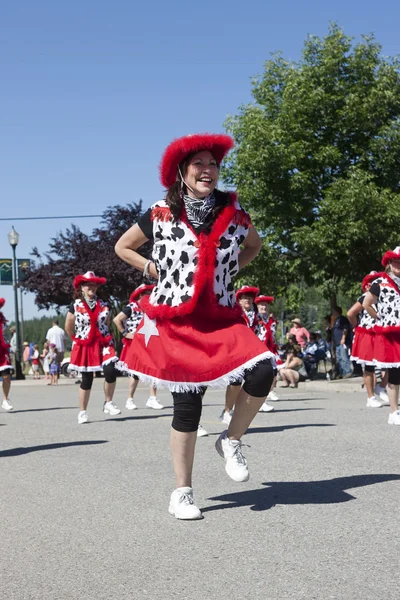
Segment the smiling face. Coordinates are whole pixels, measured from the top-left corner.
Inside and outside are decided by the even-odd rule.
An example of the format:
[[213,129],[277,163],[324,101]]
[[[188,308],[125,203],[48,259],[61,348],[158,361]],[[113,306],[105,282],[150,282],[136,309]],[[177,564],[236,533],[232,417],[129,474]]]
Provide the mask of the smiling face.
[[238,301],[243,310],[248,311],[252,310],[254,305],[254,296],[250,294],[241,294]]
[[217,162],[210,151],[202,151],[193,155],[189,162],[184,176],[184,180],[187,185],[189,194],[197,198],[203,198],[211,194],[217,185],[219,173]]
[[258,305],[258,309],[260,314],[263,315],[268,315],[269,313],[269,304],[266,302],[259,302]]
[[391,270],[394,276],[395,275],[396,277],[400,277],[400,259],[393,259],[390,264],[391,264]]
[[96,295],[97,289],[99,288],[95,284],[89,283],[81,286],[81,289],[84,296],[86,298],[89,300],[93,299]]

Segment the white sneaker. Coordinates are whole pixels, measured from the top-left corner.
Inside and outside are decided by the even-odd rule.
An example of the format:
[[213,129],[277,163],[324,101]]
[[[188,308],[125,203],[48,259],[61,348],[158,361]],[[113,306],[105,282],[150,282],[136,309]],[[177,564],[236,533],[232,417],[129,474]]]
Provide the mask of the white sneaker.
[[398,410],[393,413],[390,413],[389,416],[388,420],[388,424],[395,425],[400,425],[400,410]]
[[229,425],[232,419],[232,417],[233,411],[226,411],[224,410],[221,414],[221,422],[224,424]]
[[105,402],[103,406],[103,412],[112,416],[115,416],[121,414],[120,410],[113,401],[109,401],[111,402]]
[[267,403],[265,400],[264,402],[261,407],[260,406],[259,412],[271,412],[275,410],[275,408]]
[[249,473],[246,460],[242,452],[242,442],[238,440],[230,440],[227,436],[227,431],[224,431],[219,437],[215,443],[215,447],[220,456],[224,458],[226,462],[225,469],[231,479],[237,482],[246,482],[249,478]]
[[133,410],[137,409],[137,405],[134,402],[132,398],[128,398],[126,402],[125,407],[128,410]]
[[208,436],[208,433],[201,424],[199,424],[197,432],[197,437],[203,437]]
[[146,407],[158,410],[165,408],[163,407],[165,406],[158,402],[157,398],[154,396],[150,396],[146,403]]
[[12,411],[13,409],[13,407],[9,399],[4,399],[1,405],[2,408],[7,411]]
[[382,402],[383,405],[390,405],[389,399],[386,388],[382,387],[379,385],[377,385],[374,390],[374,393],[379,397]]
[[182,487],[172,491],[168,512],[178,519],[187,520],[194,520],[202,518],[202,514],[198,507],[194,504],[193,495],[193,489],[190,487]]
[[78,415],[78,424],[82,424],[87,423],[89,419],[88,420],[88,415],[86,411],[80,411]]
[[382,407],[382,403],[374,396],[371,396],[373,397],[367,399],[367,403],[366,406],[370,408],[377,408]]
[[267,400],[272,401],[277,401],[279,400],[279,396],[277,395],[275,391],[272,390],[267,397]]

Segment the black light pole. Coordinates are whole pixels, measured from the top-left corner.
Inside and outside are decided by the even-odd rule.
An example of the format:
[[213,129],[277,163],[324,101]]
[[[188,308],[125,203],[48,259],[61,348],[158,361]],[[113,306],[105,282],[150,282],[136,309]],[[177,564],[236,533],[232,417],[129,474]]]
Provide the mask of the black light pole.
[[13,282],[14,292],[15,314],[16,336],[16,350],[15,355],[16,377],[17,380],[25,379],[21,366],[21,346],[20,327],[19,320],[18,297],[18,284],[17,269],[16,250],[19,240],[19,234],[15,230],[13,226],[11,231],[8,235],[8,239],[13,251]]

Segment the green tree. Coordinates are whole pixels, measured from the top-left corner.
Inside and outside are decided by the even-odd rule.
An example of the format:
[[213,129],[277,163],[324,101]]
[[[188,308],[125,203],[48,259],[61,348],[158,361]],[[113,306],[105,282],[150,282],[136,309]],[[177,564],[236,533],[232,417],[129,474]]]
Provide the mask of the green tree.
[[249,278],[268,286],[268,292],[274,292],[279,286],[304,280],[310,284],[320,286],[324,294],[335,302],[337,292],[354,288],[366,273],[379,267],[380,256],[386,249],[399,245],[397,231],[400,225],[400,93],[399,60],[382,57],[380,46],[370,34],[356,44],[334,23],[324,39],[312,36],[307,39],[299,62],[288,62],[278,53],[265,63],[264,73],[253,81],[252,91],[255,103],[240,107],[238,115],[227,118],[226,127],[236,140],[236,147],[223,171],[224,180],[238,189],[240,200],[251,212],[254,224],[263,235],[264,249],[261,257],[271,257],[264,270],[256,260],[248,272]]

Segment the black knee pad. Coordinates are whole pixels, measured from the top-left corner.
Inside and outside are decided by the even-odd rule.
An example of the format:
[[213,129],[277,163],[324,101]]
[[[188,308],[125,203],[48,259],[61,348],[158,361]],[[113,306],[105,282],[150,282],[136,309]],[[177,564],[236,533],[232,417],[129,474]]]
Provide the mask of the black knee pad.
[[202,398],[205,392],[205,388],[204,391],[196,392],[172,393],[174,404],[174,414],[172,423],[172,427],[177,431],[184,432],[192,432],[197,431],[201,416],[202,408]]
[[375,371],[375,366],[373,365],[365,365],[364,370],[365,372],[369,372],[374,373]]
[[133,376],[132,374],[132,377],[135,381],[139,381],[139,377],[138,376],[134,374]]
[[393,385],[400,385],[400,368],[389,368],[388,382]]
[[246,372],[244,380],[243,389],[250,395],[256,397],[266,397],[270,391],[274,377],[274,370],[270,360],[267,359],[260,362],[252,369]]
[[116,382],[116,373],[115,364],[111,363],[104,366],[103,367],[103,371],[105,379],[107,383],[111,384]]
[[92,372],[82,372],[82,380],[80,386],[81,389],[87,391],[91,390],[93,382],[94,373]]

